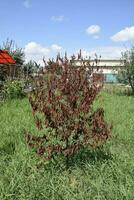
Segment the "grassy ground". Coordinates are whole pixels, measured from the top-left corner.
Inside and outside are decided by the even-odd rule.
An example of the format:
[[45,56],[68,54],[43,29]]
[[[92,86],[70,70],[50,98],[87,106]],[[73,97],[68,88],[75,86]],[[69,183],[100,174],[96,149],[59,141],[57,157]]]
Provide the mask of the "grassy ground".
[[107,143],[101,151],[99,150],[95,152],[89,150],[80,152],[71,159],[70,164],[70,170],[66,170],[65,167],[64,160],[60,159],[59,163],[45,163],[36,157],[34,153],[29,150],[25,143],[23,133],[25,129],[30,130],[32,132],[37,132],[33,124],[33,120],[27,99],[18,100],[14,100],[1,104],[0,105],[0,200],[90,200],[134,200],[134,98],[126,96],[114,94],[103,93],[103,99],[101,99],[99,103],[104,107],[106,114],[106,120],[113,123],[112,137]]

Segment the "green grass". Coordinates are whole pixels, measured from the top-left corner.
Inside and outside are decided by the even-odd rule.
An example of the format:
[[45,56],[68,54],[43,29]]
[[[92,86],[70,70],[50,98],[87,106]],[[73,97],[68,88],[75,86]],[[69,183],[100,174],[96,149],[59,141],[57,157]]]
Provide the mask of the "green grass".
[[33,124],[33,120],[29,104],[27,99],[18,100],[14,100],[3,103],[0,104],[0,200],[61,200],[59,199],[68,200],[134,200],[134,98],[126,96],[114,94],[103,93],[103,98],[97,103],[104,107],[106,120],[113,124],[112,136],[102,150],[94,151],[90,150],[78,152],[70,161],[70,167],[67,171],[65,167],[64,159],[60,158],[58,163],[46,163],[39,159],[27,146],[24,139],[24,128],[34,133],[38,132],[37,131]]

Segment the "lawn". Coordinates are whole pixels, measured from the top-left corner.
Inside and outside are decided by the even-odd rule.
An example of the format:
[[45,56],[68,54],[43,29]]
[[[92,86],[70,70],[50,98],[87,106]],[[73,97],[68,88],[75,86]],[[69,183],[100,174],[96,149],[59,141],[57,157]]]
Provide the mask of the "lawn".
[[111,122],[113,126],[111,138],[101,150],[87,150],[79,152],[73,157],[70,160],[70,168],[66,171],[64,160],[63,158],[59,158],[59,162],[56,163],[52,162],[46,163],[38,158],[27,146],[24,139],[24,129],[29,130],[35,134],[39,134],[34,126],[30,107],[27,98],[9,101],[0,104],[0,200],[93,200],[134,200],[134,97],[103,92],[101,99],[96,102],[96,106],[99,104],[105,108],[105,117],[107,121]]

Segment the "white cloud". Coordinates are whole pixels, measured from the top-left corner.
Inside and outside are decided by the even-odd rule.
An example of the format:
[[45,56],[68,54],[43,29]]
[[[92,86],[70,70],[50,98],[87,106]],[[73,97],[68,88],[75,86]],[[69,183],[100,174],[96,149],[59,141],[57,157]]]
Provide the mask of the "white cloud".
[[[48,47],[47,47],[35,42],[29,42],[29,43],[25,45],[24,51],[26,56],[26,62],[30,61],[28,60],[33,60],[42,65],[43,66],[44,66],[43,59],[44,56],[46,61],[47,59],[48,61],[48,57],[49,58],[55,57],[58,51],[61,51],[59,52],[63,53],[63,47],[62,47],[57,44],[53,44]],[[97,54],[99,57],[101,54],[101,58],[104,59],[116,59],[121,58],[121,52],[125,51],[126,50],[124,47],[116,46],[101,46],[103,47],[99,47],[82,50],[82,53],[83,57],[88,57],[95,58],[95,54]],[[79,52],[78,50],[77,53]]]
[[86,30],[86,32],[90,35],[92,35],[100,32],[100,26],[98,25],[93,25],[89,26]]
[[35,42],[29,42],[25,47],[25,52],[29,54],[29,53],[34,55],[41,54],[45,54],[45,55],[49,53],[50,50],[48,48],[44,47],[39,44]]
[[33,61],[39,62],[43,59],[44,55],[45,57],[49,57],[48,56],[50,52],[50,49],[39,44],[35,42],[30,42],[26,45],[25,46],[24,50],[25,52],[26,58],[26,62],[30,60],[35,60]]
[[62,47],[56,44],[52,44],[54,45],[51,45],[52,50],[57,51],[55,52],[60,51],[62,50]]
[[105,46],[106,47],[98,47],[87,50],[82,50],[82,53],[83,57],[88,57],[95,58],[95,54],[98,54],[96,55],[101,56],[102,59],[117,59],[121,58],[121,52],[125,51],[126,49],[122,47]]
[[60,15],[58,16],[52,16],[51,19],[52,21],[57,22],[61,22],[65,20],[65,19],[64,15]]
[[44,46],[38,43],[34,42],[29,42],[29,43],[25,45],[24,51],[26,56],[26,62],[30,61],[28,60],[33,60],[42,65],[44,65],[43,60],[44,57],[46,61],[47,60],[49,59],[47,58],[54,56],[55,58],[56,53],[62,50],[63,50],[63,48],[57,44],[52,44],[51,46],[47,47]]
[[112,40],[116,42],[124,41],[123,42],[130,40],[134,40],[134,26],[130,26],[132,27],[127,27],[124,29],[118,32],[110,38],[112,39]]
[[31,6],[30,0],[25,0],[23,3],[24,7],[26,8],[30,8]]

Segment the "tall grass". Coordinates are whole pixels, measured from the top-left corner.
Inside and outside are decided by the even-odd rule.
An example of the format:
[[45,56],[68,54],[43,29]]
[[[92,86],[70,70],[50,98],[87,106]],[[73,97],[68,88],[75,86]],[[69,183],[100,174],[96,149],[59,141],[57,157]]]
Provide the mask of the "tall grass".
[[101,104],[105,110],[107,120],[112,123],[113,127],[111,138],[103,148],[103,149],[95,151],[91,150],[82,150],[70,159],[70,166],[69,170],[66,170],[64,160],[61,156],[58,163],[53,162],[47,163],[39,159],[27,146],[24,139],[24,129],[30,130],[36,134],[39,134],[34,125],[30,107],[27,99],[7,101],[7,102],[0,104],[0,200],[61,200],[59,199],[68,200],[87,200],[91,199],[102,200],[134,200],[134,120],[134,97],[120,96],[116,94],[103,93],[101,99],[97,101],[95,106]]

